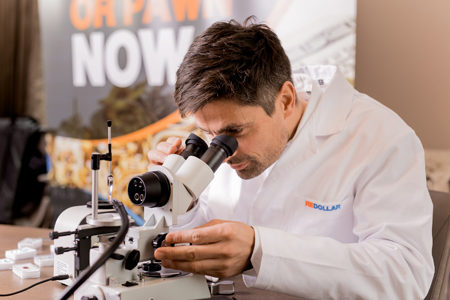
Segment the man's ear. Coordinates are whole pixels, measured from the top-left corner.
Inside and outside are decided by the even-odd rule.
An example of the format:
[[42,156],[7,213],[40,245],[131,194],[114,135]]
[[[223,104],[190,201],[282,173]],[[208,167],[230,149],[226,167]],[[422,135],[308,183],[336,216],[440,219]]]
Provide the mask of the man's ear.
[[293,85],[290,81],[286,81],[282,86],[278,95],[281,106],[283,110],[284,117],[285,119],[292,115],[294,111],[296,103],[295,98],[295,90]]

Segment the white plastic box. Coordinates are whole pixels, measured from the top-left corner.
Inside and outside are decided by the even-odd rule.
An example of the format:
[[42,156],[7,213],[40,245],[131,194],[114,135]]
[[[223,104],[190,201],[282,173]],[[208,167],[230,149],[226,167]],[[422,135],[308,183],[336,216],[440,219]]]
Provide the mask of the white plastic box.
[[23,279],[32,278],[36,278],[40,277],[40,268],[31,263],[25,263],[27,264],[22,264],[14,265],[13,268],[13,273],[17,275]]
[[26,238],[18,242],[18,249],[21,249],[27,247],[35,249],[42,247],[43,239],[41,238]]
[[10,250],[5,251],[5,257],[14,260],[19,260],[31,258],[35,257],[37,253],[36,249],[25,247],[26,248]]
[[34,263],[40,267],[53,266],[54,264],[54,256],[52,255],[40,255],[34,257]]
[[12,268],[14,262],[12,262],[14,261],[8,258],[4,258],[6,259],[0,259],[0,270],[7,270]]

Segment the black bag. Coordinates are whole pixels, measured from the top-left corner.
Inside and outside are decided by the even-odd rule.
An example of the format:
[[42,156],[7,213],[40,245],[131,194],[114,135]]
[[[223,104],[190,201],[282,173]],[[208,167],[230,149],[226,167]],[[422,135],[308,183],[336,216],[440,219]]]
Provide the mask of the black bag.
[[37,122],[31,118],[23,117],[18,118],[0,118],[0,224],[12,224],[14,218],[29,216],[39,205],[43,195],[45,183],[38,180],[38,176],[47,172],[45,153],[40,149],[39,145],[43,134]]

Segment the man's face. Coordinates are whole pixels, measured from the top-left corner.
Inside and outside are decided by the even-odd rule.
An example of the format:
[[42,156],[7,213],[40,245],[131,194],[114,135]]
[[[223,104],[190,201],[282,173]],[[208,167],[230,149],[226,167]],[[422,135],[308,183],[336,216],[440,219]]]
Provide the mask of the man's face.
[[278,101],[276,101],[276,108],[274,113],[269,117],[262,107],[256,106],[240,105],[232,100],[216,100],[206,105],[194,114],[195,121],[198,127],[204,131],[211,139],[217,135],[227,135],[235,137],[239,144],[238,148],[234,155],[226,161],[237,173],[243,179],[250,179],[259,175],[279,158],[283,152],[289,139],[289,134],[286,124],[282,107]]

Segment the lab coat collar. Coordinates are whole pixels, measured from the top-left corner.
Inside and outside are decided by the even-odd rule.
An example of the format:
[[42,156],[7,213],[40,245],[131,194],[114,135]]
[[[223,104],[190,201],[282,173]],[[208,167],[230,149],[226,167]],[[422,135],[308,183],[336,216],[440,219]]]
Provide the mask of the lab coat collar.
[[347,117],[350,111],[353,99],[354,88],[346,79],[342,73],[335,67],[330,67],[336,70],[329,83],[325,88],[319,104],[320,106],[314,117],[316,136],[326,136],[335,134],[343,130]]
[[294,168],[318,152],[316,137],[327,136],[335,134],[341,131],[344,127],[346,119],[350,111],[353,98],[354,89],[337,68],[333,66],[310,66],[302,69],[302,80],[306,80],[310,78],[310,85],[311,93],[308,105],[303,115],[294,137],[290,144],[275,165],[261,188],[260,192],[273,183],[287,174]]
[[[302,96],[306,95],[305,91],[312,90],[311,98],[308,105],[309,112],[314,114],[315,132],[316,136],[328,136],[342,131],[347,117],[350,111],[352,102],[354,89],[339,70],[334,66],[306,66],[293,73],[295,86],[298,95]],[[323,91],[318,100],[312,101],[315,93],[319,93],[318,87]]]

